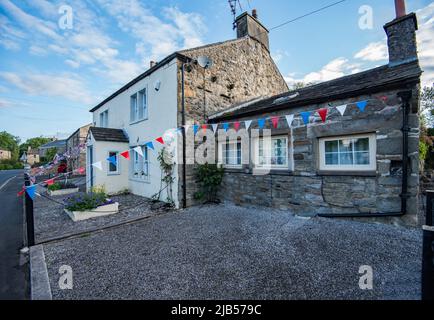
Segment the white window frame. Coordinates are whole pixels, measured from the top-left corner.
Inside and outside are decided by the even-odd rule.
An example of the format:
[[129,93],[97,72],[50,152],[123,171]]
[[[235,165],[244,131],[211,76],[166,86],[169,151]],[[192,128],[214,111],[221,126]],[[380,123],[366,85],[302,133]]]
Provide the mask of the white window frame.
[[264,139],[263,138],[263,137],[256,138],[254,141],[254,153],[255,161],[254,163],[255,169],[264,169],[268,167],[268,165],[270,169],[277,170],[288,170],[291,168],[290,166],[292,162],[289,157],[291,155],[289,143],[290,142],[289,137],[288,135],[277,135],[275,136],[271,136],[270,156],[271,156],[273,149],[272,151],[273,145],[273,140],[280,139],[285,139],[286,143],[286,165],[270,164],[263,166],[265,165],[260,165],[259,156],[259,141]]
[[147,120],[148,118],[148,92],[147,87],[145,87],[137,93],[138,109],[138,116],[140,113],[140,109],[143,111],[141,119],[139,116],[137,121]]
[[[370,133],[366,134],[352,135],[329,137],[319,139],[319,169],[322,171],[336,171],[340,172],[345,171],[376,171],[376,150],[377,152],[376,143],[376,133]],[[351,165],[326,165],[325,148],[325,142],[330,141],[342,140],[351,139],[359,139],[362,138],[369,138],[369,165],[359,165],[355,164]],[[355,152],[353,148],[353,158]]]
[[[218,163],[219,165],[224,167],[225,168],[231,168],[238,169],[242,168],[243,164],[243,156],[242,139],[238,139],[235,141],[229,140],[229,142],[227,137],[226,141],[219,141],[218,146]],[[238,156],[238,143],[240,146],[240,153],[241,151],[240,158],[240,164],[227,164],[225,163],[226,157],[223,153],[223,146],[233,145],[237,145],[236,151]]]
[[[131,158],[132,163],[131,166],[130,175],[130,179],[136,181],[141,182],[148,181],[150,177],[150,167],[149,154],[149,150],[150,149],[145,146],[141,146],[143,155],[143,158],[140,154],[133,150],[133,155]],[[137,163],[138,167],[135,167]],[[135,174],[137,171],[137,175]],[[144,174],[141,173],[143,172]]]
[[107,158],[109,158],[111,153],[116,153],[116,171],[110,171],[110,161],[107,160],[107,175],[119,175],[120,173],[120,159],[119,157],[120,153],[119,151],[115,151],[111,150],[107,152]]
[[[139,94],[135,93],[130,96],[130,123],[133,123],[137,121],[138,115],[138,95]],[[134,107],[133,106],[132,101],[133,103],[133,98],[135,102]]]

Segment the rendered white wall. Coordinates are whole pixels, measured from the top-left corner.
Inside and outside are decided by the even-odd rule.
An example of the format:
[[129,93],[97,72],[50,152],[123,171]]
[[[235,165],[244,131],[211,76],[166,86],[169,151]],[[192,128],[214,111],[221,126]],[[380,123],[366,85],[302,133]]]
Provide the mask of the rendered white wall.
[[[177,59],[175,58],[147,77],[143,79],[110,101],[93,113],[94,122],[99,126],[99,114],[109,109],[109,117],[108,124],[110,128],[124,129],[127,133],[130,141],[129,146],[132,148],[141,145],[162,135],[169,129],[177,128],[177,92],[178,88],[177,79]],[[151,197],[159,191],[161,180],[161,171],[157,160],[158,152],[163,147],[153,140],[156,150],[154,151],[150,150],[149,154],[150,166],[149,165],[150,175],[148,181],[137,181],[130,178],[129,169],[122,173],[128,181],[128,186],[131,192],[138,195],[146,197]],[[134,124],[130,124],[130,96],[147,87],[148,103],[148,119]],[[176,168],[174,174],[175,182],[173,185],[173,193],[175,204],[178,205],[178,177]],[[156,91],[153,87],[157,81],[161,82],[160,90]],[[163,193],[162,200],[166,200],[166,195]],[[124,163],[123,168],[127,166],[126,160],[123,160]]]

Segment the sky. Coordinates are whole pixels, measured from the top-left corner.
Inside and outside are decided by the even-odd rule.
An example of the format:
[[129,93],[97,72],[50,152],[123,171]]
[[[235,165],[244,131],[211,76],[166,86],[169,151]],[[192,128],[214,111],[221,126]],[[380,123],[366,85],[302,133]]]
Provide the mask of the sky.
[[[148,69],[150,60],[158,61],[177,50],[235,38],[235,32],[232,28],[233,19],[227,0],[118,0],[77,0],[73,1],[19,0],[0,0],[0,131],[5,130],[20,137],[22,141],[35,136],[53,136],[65,138],[79,127],[91,122],[90,109],[123,85]],[[335,2],[330,0],[291,1],[283,0],[240,0],[236,14],[256,8],[261,22],[270,30],[270,51],[282,74],[290,85],[296,82],[322,82],[388,63],[386,40],[383,25],[395,17],[394,0],[348,0],[317,13],[277,28],[282,23]],[[419,57],[424,74],[423,85],[434,84],[434,0],[407,0],[407,12],[416,12],[419,22],[418,41]],[[365,20],[371,11],[373,20]],[[67,12],[62,5],[67,5]]]

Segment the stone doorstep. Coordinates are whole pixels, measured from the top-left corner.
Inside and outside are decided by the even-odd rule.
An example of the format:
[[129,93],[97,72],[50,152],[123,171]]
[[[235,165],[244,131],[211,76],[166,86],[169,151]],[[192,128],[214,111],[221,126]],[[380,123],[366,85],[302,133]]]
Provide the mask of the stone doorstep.
[[52,296],[48,273],[43,247],[42,245],[37,245],[30,248],[30,272],[31,300],[52,300]]

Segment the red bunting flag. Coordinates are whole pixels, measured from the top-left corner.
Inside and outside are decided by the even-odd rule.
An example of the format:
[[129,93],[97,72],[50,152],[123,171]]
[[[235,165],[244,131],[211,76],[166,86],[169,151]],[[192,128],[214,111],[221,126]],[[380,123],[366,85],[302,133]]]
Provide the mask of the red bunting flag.
[[381,100],[384,102],[387,102],[388,98],[387,96],[381,96],[380,99]]
[[208,125],[204,124],[200,127],[202,127],[204,133],[206,133],[207,127],[207,126]]
[[323,122],[325,122],[327,117],[328,109],[326,108],[322,108],[324,109],[320,109],[319,108],[318,113],[320,116]]
[[83,167],[81,167],[77,169],[77,172],[80,174],[84,174],[85,172],[85,168]]
[[55,181],[54,179],[48,179],[50,180],[46,180],[45,182],[47,185],[48,186],[52,185],[56,182]]
[[155,139],[156,141],[163,145],[165,144],[165,143],[162,137],[158,137],[160,138]]
[[130,160],[130,155],[129,150],[126,151],[121,153],[121,156],[128,160]]
[[240,121],[239,123],[238,121],[234,123],[234,127],[235,131],[238,131],[240,127]]
[[25,190],[24,186],[22,189],[22,190],[17,193],[17,196],[22,196],[24,194]]
[[278,126],[279,121],[279,117],[277,116],[273,116],[275,117],[271,117],[271,120],[274,128],[277,128]]

